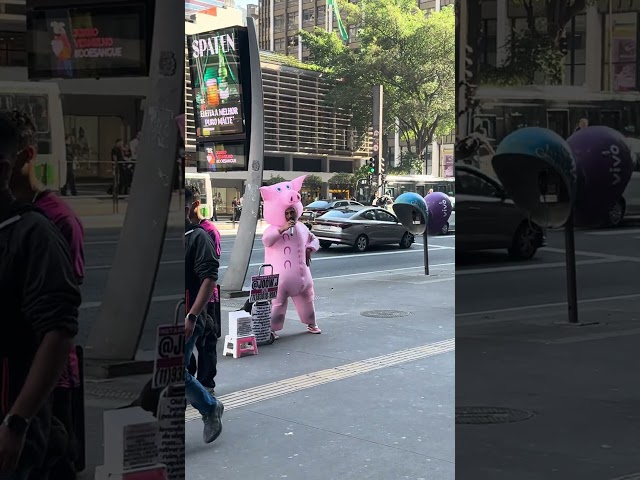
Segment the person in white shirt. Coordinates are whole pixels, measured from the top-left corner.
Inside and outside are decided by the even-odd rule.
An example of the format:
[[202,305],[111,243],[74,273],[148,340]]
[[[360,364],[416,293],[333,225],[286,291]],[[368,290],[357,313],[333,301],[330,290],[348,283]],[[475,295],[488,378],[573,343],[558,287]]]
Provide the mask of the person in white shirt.
[[139,131],[134,139],[133,139],[129,142],[129,146],[131,158],[132,162],[137,160],[139,141],[140,137],[140,133]]

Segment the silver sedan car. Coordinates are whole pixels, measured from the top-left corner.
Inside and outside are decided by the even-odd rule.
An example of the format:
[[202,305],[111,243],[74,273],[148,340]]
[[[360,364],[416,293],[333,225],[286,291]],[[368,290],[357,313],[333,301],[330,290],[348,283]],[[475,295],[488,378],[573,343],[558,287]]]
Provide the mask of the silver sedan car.
[[320,241],[321,248],[326,249],[330,248],[332,244],[352,245],[356,252],[363,252],[373,245],[396,244],[405,249],[410,248],[415,240],[413,235],[401,224],[396,216],[381,208],[351,206],[330,211],[315,220],[311,231]]

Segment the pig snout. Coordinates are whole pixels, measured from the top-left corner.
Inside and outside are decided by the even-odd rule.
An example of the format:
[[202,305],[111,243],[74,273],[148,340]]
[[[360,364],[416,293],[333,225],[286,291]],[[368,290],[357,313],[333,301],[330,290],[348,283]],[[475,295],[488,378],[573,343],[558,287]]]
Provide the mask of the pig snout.
[[299,193],[295,192],[297,193],[292,194],[290,198],[290,203],[293,204],[298,202],[301,201],[301,197]]

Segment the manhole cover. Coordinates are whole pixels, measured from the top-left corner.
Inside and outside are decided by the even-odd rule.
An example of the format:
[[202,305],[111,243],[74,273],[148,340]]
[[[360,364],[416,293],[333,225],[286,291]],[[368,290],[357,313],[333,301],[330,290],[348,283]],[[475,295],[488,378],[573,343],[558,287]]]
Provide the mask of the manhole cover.
[[412,314],[409,312],[394,310],[372,310],[370,311],[365,311],[360,313],[361,316],[377,318],[393,318],[404,317]]
[[529,411],[498,407],[456,407],[456,424],[494,424],[518,422],[532,418],[535,414]]

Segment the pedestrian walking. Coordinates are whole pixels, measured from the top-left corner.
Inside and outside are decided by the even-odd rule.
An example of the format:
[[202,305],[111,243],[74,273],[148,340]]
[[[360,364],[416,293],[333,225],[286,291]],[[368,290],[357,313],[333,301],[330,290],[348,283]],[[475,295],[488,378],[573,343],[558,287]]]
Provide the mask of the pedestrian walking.
[[116,139],[115,143],[111,151],[111,157],[117,177],[117,195],[125,195],[127,184],[127,174],[128,174],[125,161],[123,147],[123,143],[122,139]]
[[188,368],[194,347],[199,337],[204,334],[205,326],[205,317],[203,313],[214,293],[218,277],[219,262],[217,258],[213,242],[202,226],[191,221],[190,214],[195,204],[192,190],[188,189],[185,192],[185,212],[186,216],[185,239],[185,305],[187,313],[185,320],[185,391],[188,402],[201,414],[204,423],[203,440],[207,443],[211,443],[220,435],[222,428],[222,417],[224,406],[195,378],[190,373]]
[[[31,202],[56,226],[64,238],[71,254],[72,264],[78,285],[82,283],[84,276],[84,233],[82,224],[78,217],[64,201],[53,192],[46,189],[38,180],[35,171],[37,151],[37,143],[35,139],[35,127],[29,117],[17,111],[11,115],[19,134],[18,156],[14,170],[19,174],[13,174],[10,189],[18,201]],[[68,362],[53,393],[53,416],[59,420],[66,431],[66,443],[65,452],[52,469],[52,478],[74,479],[76,475],[74,464],[78,454],[78,447],[75,432],[76,423],[72,409],[73,395],[80,386],[79,364],[76,352],[75,345],[71,345]]]
[[[197,364],[193,354],[190,361],[190,374],[194,375],[197,370],[196,379],[213,394],[215,387],[215,377],[217,373],[217,342],[221,335],[221,320],[219,312],[219,291],[216,287],[205,309],[207,317],[206,322],[212,325],[205,325],[205,331],[197,340],[195,344],[198,354]],[[189,213],[189,218],[192,223],[201,226],[210,237],[213,242],[215,255],[218,262],[221,254],[221,238],[220,233],[212,221],[203,217],[201,208],[201,194],[195,186],[188,186],[189,194],[192,198],[191,209]]]
[[61,189],[61,194],[65,196],[70,193],[73,196],[77,196],[77,189],[75,177],[75,171],[77,162],[76,149],[72,135],[67,135],[66,140],[66,180],[65,184]]
[[238,207],[238,202],[236,197],[234,197],[231,203],[232,211],[232,223],[235,225]]
[[0,337],[0,450],[0,478],[7,480],[38,480],[50,477],[51,465],[46,463],[48,452],[56,448],[56,441],[52,439],[53,424],[51,394],[68,363],[69,353],[78,330],[78,314],[81,298],[65,239],[52,223],[30,204],[17,200],[10,189],[10,180],[19,161],[26,153],[20,147],[20,132],[12,115],[7,112],[0,114],[0,303],[3,309],[3,326],[3,333]]
[[265,264],[273,265],[273,273],[279,275],[278,292],[272,304],[271,326],[274,338],[278,339],[277,332],[283,329],[289,297],[292,298],[301,322],[306,325],[309,333],[320,334],[322,330],[317,326],[314,302],[314,286],[310,268],[312,253],[319,249],[319,240],[298,220],[303,212],[300,193],[305,176],[301,176],[289,182],[283,182],[270,186],[259,188],[264,202],[264,218],[270,225],[263,234],[262,240],[265,247]]

